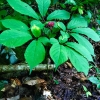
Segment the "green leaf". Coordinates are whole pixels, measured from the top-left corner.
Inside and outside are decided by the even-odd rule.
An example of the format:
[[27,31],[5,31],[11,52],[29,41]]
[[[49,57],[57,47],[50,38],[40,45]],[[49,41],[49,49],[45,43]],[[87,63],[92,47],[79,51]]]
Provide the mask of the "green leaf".
[[69,58],[71,62],[78,72],[84,72],[85,75],[87,75],[90,67],[89,66],[88,62],[84,57],[74,50],[66,46],[66,50]]
[[57,39],[53,38],[50,38],[50,43],[52,44],[59,43]]
[[83,45],[90,53],[91,54],[94,56],[95,56],[93,46],[92,45],[87,39],[80,35],[75,33],[72,33],[71,36],[72,36],[77,40],[79,44]]
[[69,5],[73,4],[71,5],[76,5],[76,2],[73,0],[66,0],[65,3],[66,4],[71,4]]
[[90,20],[92,18],[92,14],[90,10],[87,10],[87,16]]
[[76,28],[79,27],[87,27],[88,25],[86,20],[82,17],[73,17],[71,21],[68,23],[67,28],[70,29]]
[[56,10],[54,11],[50,14],[48,15],[47,20],[51,20],[55,19],[62,20],[66,20],[70,18],[70,13],[65,10]]
[[96,41],[100,41],[100,37],[99,36],[93,29],[89,28],[75,28],[77,29],[73,29],[72,32],[74,32],[86,35],[87,36],[93,40]]
[[45,56],[45,49],[43,45],[40,41],[34,40],[28,45],[28,47],[27,47],[24,55],[25,57],[26,61],[29,65],[30,66],[30,70],[32,70],[34,68],[40,63],[44,60]]
[[46,37],[39,37],[38,40],[44,44],[46,46],[48,46],[50,43],[49,39]]
[[86,87],[83,85],[82,85],[85,92],[87,92],[88,91]]
[[67,42],[66,45],[72,48],[82,55],[86,58],[87,58],[88,61],[93,61],[92,56],[91,56],[89,51],[83,46],[80,44],[72,42]]
[[87,97],[92,96],[91,92],[89,90],[87,93],[86,91],[86,95]]
[[57,67],[62,64],[66,61],[68,60],[68,56],[66,55],[68,55],[66,51],[66,48],[64,46],[57,43],[55,43],[55,45],[54,43],[50,49],[50,55],[52,59],[56,65],[56,67]]
[[31,39],[32,39],[31,35],[27,32],[15,30],[7,30],[3,31],[0,35],[0,44],[2,44],[9,47],[17,47],[22,45]]
[[100,89],[100,83],[98,84],[97,85],[97,89]]
[[43,23],[38,20],[33,20],[33,22],[32,20],[30,24],[31,26],[31,27],[35,25],[39,27],[41,29],[43,29],[44,25]]
[[45,16],[50,5],[51,1],[52,0],[36,0],[36,3],[37,1],[39,11],[43,18]]
[[97,77],[92,76],[88,78],[88,80],[95,84],[100,84],[100,80],[97,79]]
[[27,15],[36,19],[39,19],[39,17],[36,13],[29,5],[24,2],[20,0],[7,0],[7,1],[12,8],[16,11],[22,14]]
[[57,22],[57,25],[64,31],[66,31],[66,26],[61,22]]
[[59,82],[58,80],[54,80],[54,82],[56,85],[60,83]]
[[78,12],[81,14],[83,14],[83,8],[78,8]]
[[23,31],[27,31],[29,29],[28,26],[21,21],[14,19],[4,19],[6,20],[2,20],[2,22],[3,26],[7,28],[19,30]]

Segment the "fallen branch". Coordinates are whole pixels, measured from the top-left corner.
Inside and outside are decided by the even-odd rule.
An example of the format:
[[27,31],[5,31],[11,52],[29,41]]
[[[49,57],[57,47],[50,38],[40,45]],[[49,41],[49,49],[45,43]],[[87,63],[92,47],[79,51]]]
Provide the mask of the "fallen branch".
[[[20,64],[12,65],[0,65],[0,73],[8,72],[19,71],[29,70],[31,68],[27,65],[29,64],[21,63]],[[48,70],[52,70],[56,67],[55,66],[54,64],[40,64],[36,66],[33,70],[34,71],[39,71]]]

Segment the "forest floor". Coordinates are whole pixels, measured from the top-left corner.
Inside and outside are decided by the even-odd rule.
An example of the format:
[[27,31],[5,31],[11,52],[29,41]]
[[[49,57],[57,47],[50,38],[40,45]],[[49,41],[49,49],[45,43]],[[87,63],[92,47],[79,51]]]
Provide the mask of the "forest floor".
[[[15,74],[18,72],[13,72],[13,76],[8,79],[4,78],[3,79],[1,74],[0,76],[0,79],[3,80],[7,81],[9,83],[6,83],[4,87],[1,91],[0,94],[1,98],[0,100],[100,100],[100,90],[97,89],[96,85],[91,83],[91,82],[87,80],[87,78],[83,73],[79,73],[72,67],[71,63],[67,62],[66,63],[60,66],[57,70],[58,71],[51,71],[33,72],[30,76],[28,71],[26,71],[20,72],[20,75],[18,77],[14,77],[14,73]],[[94,47],[96,55],[95,64],[98,66],[96,67],[100,67],[100,43],[97,43]],[[83,84],[85,86],[92,95],[87,97],[86,94],[86,93],[83,88]],[[93,68],[89,71],[89,75],[91,76],[94,75],[95,77],[96,73],[96,72],[94,68]]]

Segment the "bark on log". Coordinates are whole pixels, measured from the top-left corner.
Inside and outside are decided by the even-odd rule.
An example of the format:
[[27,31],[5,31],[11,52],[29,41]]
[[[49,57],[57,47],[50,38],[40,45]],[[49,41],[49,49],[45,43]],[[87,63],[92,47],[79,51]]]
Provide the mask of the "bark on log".
[[[29,70],[31,68],[27,65],[29,64],[21,63],[20,64],[12,65],[0,65],[0,73],[12,72],[16,71],[20,71]],[[39,71],[48,70],[52,70],[56,67],[55,66],[54,64],[40,64],[36,66],[33,70],[34,71]]]

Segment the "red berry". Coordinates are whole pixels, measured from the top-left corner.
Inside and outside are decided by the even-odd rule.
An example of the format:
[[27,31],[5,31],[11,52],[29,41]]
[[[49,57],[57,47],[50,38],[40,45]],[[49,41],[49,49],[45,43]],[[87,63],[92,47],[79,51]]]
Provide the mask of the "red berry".
[[54,22],[48,22],[47,26],[49,27],[53,27],[54,26]]

